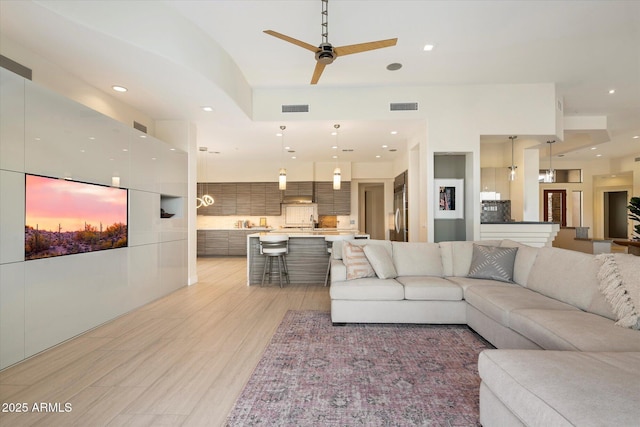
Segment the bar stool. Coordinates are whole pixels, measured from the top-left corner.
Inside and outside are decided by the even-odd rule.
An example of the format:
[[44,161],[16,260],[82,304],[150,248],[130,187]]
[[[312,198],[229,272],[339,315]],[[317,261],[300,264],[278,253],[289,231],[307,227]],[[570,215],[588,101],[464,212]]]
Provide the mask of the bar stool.
[[324,286],[327,286],[330,274],[331,268],[331,262],[333,250],[333,246],[334,242],[339,241],[348,240],[352,240],[356,237],[352,234],[345,235],[329,235],[325,236],[325,240],[327,248],[327,252],[329,255],[328,265],[325,280]]
[[265,277],[269,277],[268,283],[271,283],[273,273],[273,261],[276,257],[278,264],[278,274],[280,287],[283,288],[283,275],[286,279],[287,284],[290,284],[290,282],[286,260],[286,254],[288,254],[288,244],[289,236],[284,234],[268,234],[259,236],[260,254],[266,257],[263,272],[261,285],[264,285]]

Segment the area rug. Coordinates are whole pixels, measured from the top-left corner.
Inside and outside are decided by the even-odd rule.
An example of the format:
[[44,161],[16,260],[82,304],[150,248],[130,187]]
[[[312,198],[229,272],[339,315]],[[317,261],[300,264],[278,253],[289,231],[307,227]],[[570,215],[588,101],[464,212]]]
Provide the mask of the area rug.
[[479,426],[479,378],[477,370],[477,358],[480,351],[493,347],[466,326],[434,325],[349,324],[345,326],[332,326],[329,312],[288,311],[227,419],[227,426]]

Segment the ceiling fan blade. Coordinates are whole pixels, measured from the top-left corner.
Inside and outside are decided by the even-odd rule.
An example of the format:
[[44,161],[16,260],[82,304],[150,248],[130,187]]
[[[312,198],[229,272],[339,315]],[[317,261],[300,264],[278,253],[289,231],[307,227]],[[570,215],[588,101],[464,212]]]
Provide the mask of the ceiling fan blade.
[[326,64],[317,61],[312,78],[310,83],[313,84],[317,84]]
[[318,47],[312,45],[285,35],[271,30],[264,30],[263,32],[267,34],[283,40],[298,46],[314,52],[318,51]]
[[372,50],[388,47],[395,46],[397,42],[397,37],[392,39],[382,40],[371,42],[343,46],[334,48],[334,52],[335,52],[337,56],[342,56]]

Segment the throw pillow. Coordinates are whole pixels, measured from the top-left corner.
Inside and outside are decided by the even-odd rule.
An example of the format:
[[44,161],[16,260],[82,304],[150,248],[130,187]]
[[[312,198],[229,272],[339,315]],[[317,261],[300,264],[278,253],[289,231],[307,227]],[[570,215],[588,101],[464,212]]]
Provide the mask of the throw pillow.
[[346,269],[347,280],[351,280],[359,278],[370,277],[375,277],[375,272],[364,253],[363,246],[354,245],[347,241],[344,241],[342,249],[342,256]]
[[600,282],[599,286],[606,299],[611,305],[618,319],[615,325],[640,330],[640,279],[640,261],[636,256],[627,254],[600,254],[596,258],[603,262],[597,275]]
[[489,279],[506,282],[513,283],[513,273],[515,259],[518,247],[507,248],[494,246],[485,246],[474,244],[471,264],[468,276],[469,278]]
[[363,249],[364,253],[376,274],[381,279],[392,279],[397,277],[397,272],[392,259],[385,248],[379,245],[365,245]]

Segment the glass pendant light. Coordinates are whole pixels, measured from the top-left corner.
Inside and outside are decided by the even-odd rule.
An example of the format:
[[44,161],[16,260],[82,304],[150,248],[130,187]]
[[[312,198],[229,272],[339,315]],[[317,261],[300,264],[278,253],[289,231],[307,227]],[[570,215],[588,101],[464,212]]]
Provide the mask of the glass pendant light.
[[555,143],[555,140],[551,141],[547,141],[547,144],[549,144],[549,168],[546,172],[545,177],[545,183],[554,183],[555,181],[555,172],[552,166],[552,144]]
[[[340,190],[341,186],[341,171],[337,164],[337,155],[336,158],[336,166],[333,173],[333,190]],[[336,142],[335,146],[338,147],[338,130],[341,126],[339,124],[335,124],[334,127],[336,130],[335,134],[336,138]]]
[[283,160],[284,156],[284,131],[286,128],[286,126],[282,125],[280,126],[281,132],[280,134],[281,138],[281,167],[279,170],[279,175],[278,180],[279,186],[279,190],[286,190],[286,170],[283,166],[285,165]]
[[511,141],[512,160],[511,165],[509,168],[510,170],[508,179],[510,180],[508,181],[515,181],[517,176],[516,174],[516,170],[517,166],[515,166],[514,161],[514,140],[518,137],[516,136],[508,136]]

